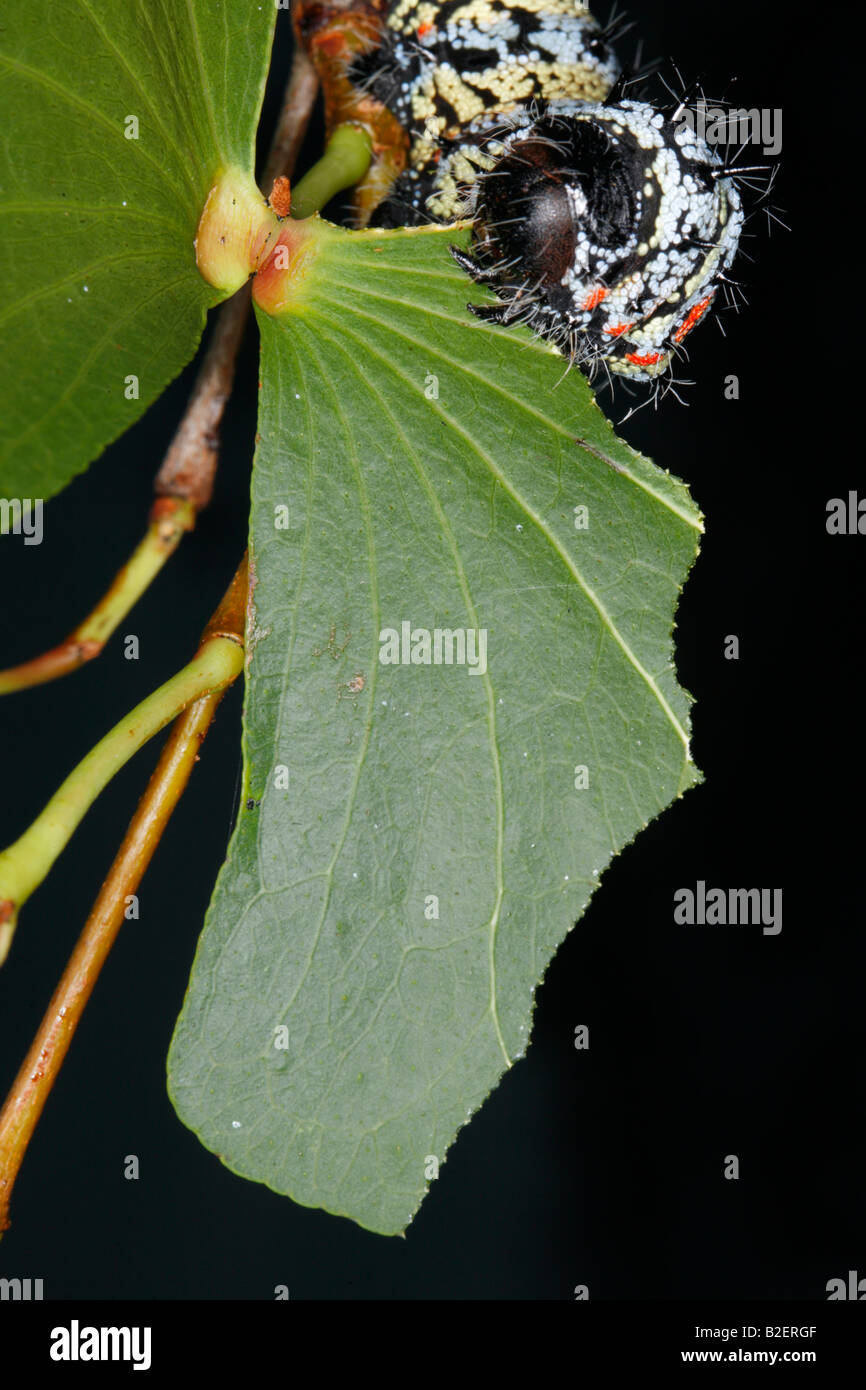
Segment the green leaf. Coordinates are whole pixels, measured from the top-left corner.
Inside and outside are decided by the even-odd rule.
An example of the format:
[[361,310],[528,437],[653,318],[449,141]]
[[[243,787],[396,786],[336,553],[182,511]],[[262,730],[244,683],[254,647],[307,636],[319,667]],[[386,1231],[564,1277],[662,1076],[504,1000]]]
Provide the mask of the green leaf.
[[[170,1055],[170,1092],[181,1117],[233,1171],[385,1234],[403,1231],[424,1196],[432,1166],[528,1042],[534,991],[559,943],[582,913],[609,860],[698,777],[688,752],[688,696],[676,685],[670,636],[678,593],[697,550],[700,520],[686,488],[617,440],[581,375],[525,332],[495,329],[469,317],[465,300],[479,297],[446,252],[454,229],[345,234],[323,224],[319,260],[293,315],[261,322],[263,386],[252,507],[252,552],[256,575],[244,733],[245,803],[212,902]],[[487,629],[487,674],[454,664],[382,665],[380,632],[408,621],[414,629]]]
[[[0,488],[6,495],[51,496],[134,421],[194,355],[208,307],[221,298],[198,274],[193,243],[205,199],[219,171],[229,163],[253,169],[254,137],[269,57],[275,11],[273,4],[243,5],[227,0],[22,0],[4,9],[0,38],[0,324],[8,363],[0,379]],[[130,116],[138,120],[138,139],[126,138]]]

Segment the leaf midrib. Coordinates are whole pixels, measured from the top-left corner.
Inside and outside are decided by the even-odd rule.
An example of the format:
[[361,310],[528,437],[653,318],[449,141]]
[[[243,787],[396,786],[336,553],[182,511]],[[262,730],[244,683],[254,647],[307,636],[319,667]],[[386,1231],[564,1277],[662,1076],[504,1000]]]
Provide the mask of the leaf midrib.
[[[646,684],[674,729],[684,749],[686,762],[690,761],[689,736],[652,676],[643,666],[617,627],[606,608],[551,530],[507,479],[481,444],[437,402],[433,402],[438,412],[454,431],[463,437],[499,483],[503,490],[524,513],[559,557],[596,611],[612,637],[636,672]],[[358,343],[361,353],[372,353],[387,366],[417,395],[420,389],[417,383],[398,368],[396,364],[372,347],[370,343],[348,329],[345,314],[346,306],[342,306],[345,315],[336,324],[325,314],[320,314],[338,333],[343,333]],[[454,365],[443,351],[428,343],[423,345],[430,355]],[[414,343],[413,339],[392,325],[389,330],[395,335]],[[365,315],[352,304],[351,312],[379,323],[373,316]],[[507,395],[508,400],[521,410],[524,402]],[[320,302],[334,303],[322,295]]]
[[[372,720],[366,721],[363,745],[356,759],[354,780],[347,802],[342,834],[324,873],[327,887],[318,924],[308,954],[307,966],[286,1006],[287,1013],[307,978],[327,914],[333,882],[333,872],[346,841],[351,821],[361,773],[369,746]],[[379,618],[377,576],[375,558],[375,545],[370,522],[369,505],[353,433],[349,427],[338,397],[334,391],[315,350],[308,343],[308,349],[318,362],[322,380],[333,398],[335,410],[341,421],[345,437],[349,443],[361,498],[367,541],[371,588],[371,597],[376,617]],[[368,703],[371,710],[375,693],[377,672],[371,675]],[[296,352],[295,356],[300,379],[305,379],[300,357]],[[283,686],[284,692],[290,668],[286,662]]]
[[[496,897],[488,924],[488,964],[490,975],[490,1012],[499,1046],[507,1067],[513,1065],[502,1033],[496,986],[495,944],[504,892],[504,801],[501,758],[497,735],[495,696],[489,670],[482,677],[487,694],[487,725],[495,787],[496,813],[496,848],[495,853]],[[357,364],[339,340],[328,334],[322,334],[348,362],[351,372],[374,399],[379,402],[383,411],[391,421],[394,431],[403,441],[424,489],[438,518],[452,554],[456,574],[472,624],[477,630],[480,625],[457,542],[440,499],[427,474],[413,444],[394,416],[384,396],[358,372]],[[379,360],[383,360],[378,353],[373,353]]]

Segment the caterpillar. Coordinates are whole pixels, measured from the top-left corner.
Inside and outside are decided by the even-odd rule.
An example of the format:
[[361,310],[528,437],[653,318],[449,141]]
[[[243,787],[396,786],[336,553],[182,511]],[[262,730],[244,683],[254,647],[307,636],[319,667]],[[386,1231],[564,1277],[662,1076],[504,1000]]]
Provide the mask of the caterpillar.
[[375,36],[349,63],[348,80],[354,90],[389,111],[407,141],[406,159],[363,220],[385,227],[472,219],[471,251],[451,250],[458,264],[473,281],[494,291],[497,302],[466,307],[481,319],[503,325],[524,323],[592,375],[600,368],[639,381],[655,382],[684,351],[683,342],[709,311],[736,255],[745,215],[735,175],[683,117],[684,103],[670,114],[624,96],[612,27],[601,28],[580,0],[392,0],[379,20]]

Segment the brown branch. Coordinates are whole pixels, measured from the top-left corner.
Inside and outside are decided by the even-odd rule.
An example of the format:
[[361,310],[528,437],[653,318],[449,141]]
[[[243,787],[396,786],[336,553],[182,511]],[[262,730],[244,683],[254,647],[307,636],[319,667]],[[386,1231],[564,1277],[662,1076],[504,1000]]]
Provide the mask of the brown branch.
[[[127,899],[136,892],[169,819],[186,786],[208,728],[224,690],[198,698],[177,718],[118,852],[0,1114],[0,1233],[8,1228],[11,1193],[29,1143],[103,965],[123,923]],[[226,637],[243,645],[247,581],[247,561],[245,556],[226,594],[202,636],[200,649],[216,637]]]
[[263,192],[268,194],[273,181],[281,175],[291,175],[306,134],[319,87],[318,74],[303,47],[296,41],[291,74],[286,89],[282,110],[274,132],[260,183]]
[[156,497],[180,497],[190,502],[197,513],[205,508],[211,500],[220,446],[219,432],[225,408],[233,387],[237,356],[246,326],[250,303],[250,286],[248,282],[219,310],[213,332],[196,380],[190,401],[154,482]]
[[[59,1073],[77,1025],[124,918],[126,899],[135,893],[174,808],[182,794],[222,693],[198,699],[176,720],[154,772],[0,1115],[0,1234],[8,1228],[11,1193],[32,1136],[52,1086]],[[197,498],[210,497],[216,460],[216,435],[234,373],[234,364],[249,306],[249,292],[244,290],[223,307],[190,403],[197,425],[185,430],[183,421],[157,479],[157,498],[151,518],[156,519],[170,497],[180,497],[198,507]],[[266,164],[263,182],[267,189],[279,175],[291,173],[308,124],[319,80],[304,51],[297,47],[284,105]],[[202,643],[215,636],[232,637],[243,643],[245,609],[251,590],[245,557],[225,598],[203,634]],[[189,464],[184,461],[184,448],[189,451]]]

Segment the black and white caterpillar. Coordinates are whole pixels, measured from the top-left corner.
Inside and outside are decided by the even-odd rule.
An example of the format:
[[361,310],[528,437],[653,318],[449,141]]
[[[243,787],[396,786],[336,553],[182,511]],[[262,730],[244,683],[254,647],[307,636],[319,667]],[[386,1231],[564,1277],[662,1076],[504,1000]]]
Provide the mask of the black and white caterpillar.
[[619,69],[611,37],[576,0],[392,0],[380,47],[357,62],[350,77],[390,109],[410,136],[409,165],[371,217],[373,225],[394,226],[473,219],[472,255],[454,250],[459,266],[498,295],[498,304],[468,306],[477,316],[502,324],[525,323],[592,374],[602,364],[615,373],[650,382],[669,370],[686,337],[707,313],[736,255],[744,215],[735,179],[716,152],[683,119],[684,106],[669,115],[619,94]]

